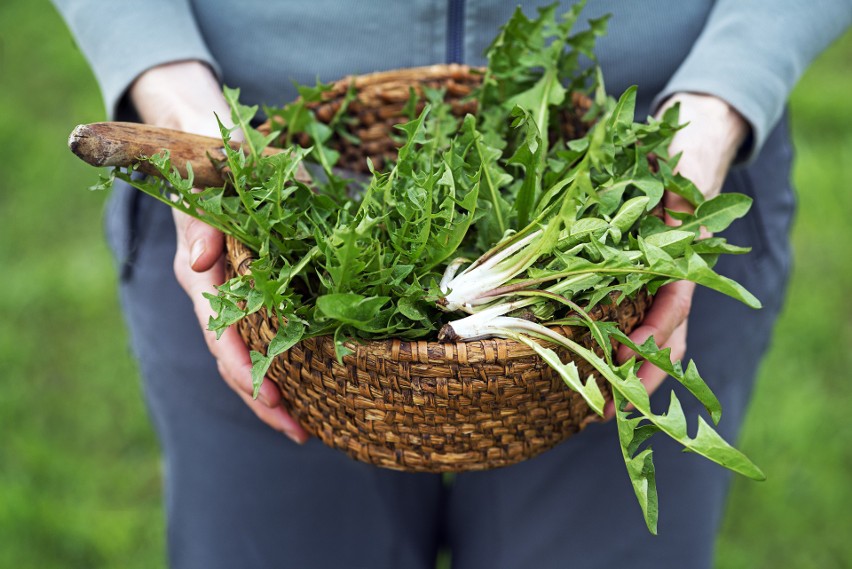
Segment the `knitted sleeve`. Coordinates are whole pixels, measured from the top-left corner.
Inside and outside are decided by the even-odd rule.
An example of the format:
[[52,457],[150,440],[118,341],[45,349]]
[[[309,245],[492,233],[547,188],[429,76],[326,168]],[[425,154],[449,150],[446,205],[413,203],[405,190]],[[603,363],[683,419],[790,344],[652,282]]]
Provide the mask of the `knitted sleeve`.
[[678,92],[697,92],[718,96],[739,111],[751,125],[751,135],[739,158],[748,161],[758,154],[767,136],[780,118],[791,90],[810,62],[852,23],[852,0],[717,0],[700,36],[687,57],[661,93],[657,95],[652,108],[657,108],[671,95]]
[[207,64],[218,76],[219,70],[200,33],[189,0],[147,0],[143,2],[128,0],[52,0],[62,15],[93,70],[100,87],[109,118],[123,114],[124,94],[135,79],[146,70],[164,63],[188,60],[198,60]]

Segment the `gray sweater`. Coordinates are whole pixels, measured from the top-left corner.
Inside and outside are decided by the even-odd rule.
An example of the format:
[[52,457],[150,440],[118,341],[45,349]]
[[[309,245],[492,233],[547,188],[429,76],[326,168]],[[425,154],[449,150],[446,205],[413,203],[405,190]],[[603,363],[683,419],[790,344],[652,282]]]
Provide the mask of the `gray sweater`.
[[[120,117],[126,113],[124,94],[134,79],[146,69],[166,62],[195,59],[208,63],[225,84],[241,88],[244,102],[280,105],[296,97],[293,81],[312,84],[317,78],[327,82],[350,74],[452,61],[483,65],[482,53],[519,0],[406,0],[402,1],[290,0],[54,0],[91,64],[103,94],[109,116]],[[652,112],[666,97],[681,90],[714,94],[735,107],[752,125],[750,156],[755,155],[782,113],[788,94],[810,61],[852,22],[852,0],[589,0],[583,19],[612,13],[608,32],[596,48],[609,91],[616,95],[632,84],[639,85],[638,108],[639,116]],[[551,1],[520,1],[528,14]]]

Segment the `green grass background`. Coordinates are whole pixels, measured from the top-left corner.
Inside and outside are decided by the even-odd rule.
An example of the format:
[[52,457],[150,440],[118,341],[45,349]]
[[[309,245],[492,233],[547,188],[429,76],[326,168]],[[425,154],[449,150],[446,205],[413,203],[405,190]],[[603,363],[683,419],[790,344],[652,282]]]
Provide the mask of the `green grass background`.
[[[65,140],[73,125],[103,119],[96,83],[58,15],[46,1],[4,0],[0,6],[0,353],[0,568],[151,568],[165,565],[160,468],[156,443],[147,420],[116,299],[114,275],[102,235],[101,216],[105,196],[85,192],[97,175],[66,151]],[[788,304],[777,329],[772,350],[765,363],[740,443],[770,476],[765,484],[735,480],[718,548],[717,569],[838,569],[852,566],[852,425],[847,416],[852,405],[852,222],[852,34],[848,34],[815,62],[795,91],[792,102],[793,131],[798,155],[795,172],[801,207],[794,234],[796,263]]]

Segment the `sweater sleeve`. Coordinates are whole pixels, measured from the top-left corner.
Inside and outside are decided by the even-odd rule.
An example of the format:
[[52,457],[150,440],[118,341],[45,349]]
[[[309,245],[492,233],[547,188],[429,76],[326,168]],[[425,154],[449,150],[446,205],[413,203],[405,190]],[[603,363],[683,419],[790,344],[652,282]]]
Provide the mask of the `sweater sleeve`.
[[652,108],[656,109],[670,96],[678,92],[698,92],[718,96],[739,111],[751,125],[751,136],[738,157],[747,162],[758,154],[766,138],[780,118],[791,90],[810,62],[852,23],[852,0],[717,0],[701,34],[688,55],[661,93],[655,99]]
[[164,63],[197,59],[207,64],[219,76],[219,70],[200,33],[189,0],[147,0],[143,2],[128,0],[52,0],[65,20],[84,55],[90,64],[100,87],[108,115],[111,119],[123,114],[124,95],[134,80],[146,70]]

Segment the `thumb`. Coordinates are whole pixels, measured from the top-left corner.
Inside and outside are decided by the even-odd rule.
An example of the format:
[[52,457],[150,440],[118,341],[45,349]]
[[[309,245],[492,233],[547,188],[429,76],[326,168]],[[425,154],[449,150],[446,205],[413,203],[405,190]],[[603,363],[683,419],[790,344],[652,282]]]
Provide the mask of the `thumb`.
[[173,216],[175,221],[178,250],[178,262],[185,262],[193,271],[204,272],[210,269],[222,255],[224,247],[224,237],[221,232],[199,220],[177,210],[173,210]]

